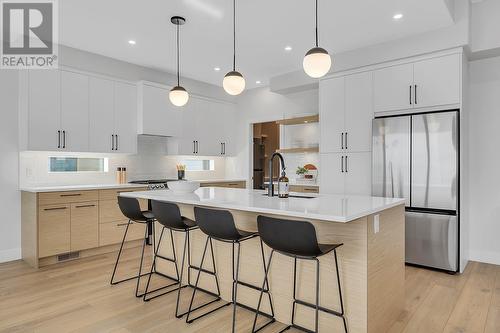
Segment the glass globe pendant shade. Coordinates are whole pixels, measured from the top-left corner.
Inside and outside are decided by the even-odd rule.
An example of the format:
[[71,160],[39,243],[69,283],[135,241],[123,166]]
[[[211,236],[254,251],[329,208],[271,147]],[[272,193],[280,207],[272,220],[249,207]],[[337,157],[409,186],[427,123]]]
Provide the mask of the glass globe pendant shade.
[[182,87],[180,86],[176,86],[170,90],[169,97],[170,100],[173,105],[178,106],[178,107],[183,106],[187,103],[189,99],[189,95],[187,91]]
[[226,92],[231,95],[238,95],[244,91],[245,87],[245,80],[242,75],[242,74],[236,71],[231,71],[226,74],[223,80],[223,87]]
[[307,52],[303,60],[303,69],[307,75],[313,78],[320,78],[328,73],[331,67],[331,57],[325,49],[319,47],[315,47]]

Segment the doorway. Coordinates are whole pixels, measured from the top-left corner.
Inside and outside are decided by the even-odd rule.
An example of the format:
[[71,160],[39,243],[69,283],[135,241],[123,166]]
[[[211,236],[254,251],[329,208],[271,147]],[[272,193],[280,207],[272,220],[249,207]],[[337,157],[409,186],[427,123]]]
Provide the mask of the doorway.
[[275,164],[272,171],[272,175],[269,175],[268,164],[272,154],[280,148],[280,125],[275,121],[259,123],[253,124],[253,189],[266,189],[266,184],[271,180],[269,179],[277,180],[279,176],[279,163]]

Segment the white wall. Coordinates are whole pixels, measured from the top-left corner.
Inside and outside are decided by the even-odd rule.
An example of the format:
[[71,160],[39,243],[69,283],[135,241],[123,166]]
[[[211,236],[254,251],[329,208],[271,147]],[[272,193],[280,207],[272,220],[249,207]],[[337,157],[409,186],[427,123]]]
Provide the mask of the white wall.
[[17,71],[11,70],[0,70],[0,95],[1,107],[0,136],[0,201],[2,204],[2,217],[0,220],[0,262],[12,260],[20,258],[21,253],[20,246],[20,193],[18,189],[18,104],[17,95],[18,97],[18,76]]
[[[470,41],[470,7],[469,0],[455,0],[454,7],[454,14],[455,24],[444,28],[397,40],[370,46],[361,49],[357,49],[340,53],[336,53],[331,49],[333,60],[331,73],[339,72],[355,68],[382,63],[390,61],[462,46],[468,45]],[[296,71],[271,78],[270,83],[271,90],[277,92],[290,92],[317,87],[318,81],[307,77],[301,69]]]
[[470,62],[470,99],[469,103],[470,111],[470,166],[470,196],[470,260],[500,264],[500,151],[499,147],[500,139],[500,110],[499,106],[500,86],[500,57]]
[[[251,185],[251,169],[250,169],[252,154],[250,148],[252,145],[251,124],[256,123],[277,120],[302,115],[318,114],[318,90],[316,89],[283,95],[271,92],[267,87],[245,91],[237,100],[237,105],[236,109],[238,122],[236,133],[238,133],[237,152],[237,156],[232,158],[228,158],[226,162],[226,173],[227,177],[244,177]],[[290,163],[288,172],[289,176],[293,175],[297,164],[303,163],[304,160],[314,162],[314,158],[302,155],[285,157]]]
[[471,4],[471,13],[472,11],[471,20],[471,52],[483,52],[491,49],[500,48],[500,1],[496,0],[483,0],[483,1]]

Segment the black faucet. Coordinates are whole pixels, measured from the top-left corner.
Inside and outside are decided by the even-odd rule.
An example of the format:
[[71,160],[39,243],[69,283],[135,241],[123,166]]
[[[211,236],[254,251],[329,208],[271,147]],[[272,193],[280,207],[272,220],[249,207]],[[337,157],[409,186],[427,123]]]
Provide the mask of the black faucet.
[[269,177],[268,196],[273,198],[274,194],[273,174],[273,163],[274,159],[276,156],[280,158],[281,164],[281,169],[282,173],[284,173],[286,168],[285,165],[283,156],[280,153],[274,152],[269,161]]

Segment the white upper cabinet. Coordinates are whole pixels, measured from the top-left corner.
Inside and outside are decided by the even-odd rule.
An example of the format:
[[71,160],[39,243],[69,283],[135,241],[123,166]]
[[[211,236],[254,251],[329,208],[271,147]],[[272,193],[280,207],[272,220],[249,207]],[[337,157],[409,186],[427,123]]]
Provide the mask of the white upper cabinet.
[[184,110],[182,116],[182,134],[178,139],[178,149],[176,153],[183,155],[218,156],[230,156],[233,152],[230,140],[232,134],[231,129],[234,125],[234,113],[232,109],[232,105],[228,103],[200,97],[191,96],[189,101]]
[[374,71],[374,102],[375,112],[382,112],[411,109],[437,107],[442,106],[459,104],[461,99],[460,89],[461,75],[461,65],[460,54],[452,54],[443,56],[426,59],[411,63],[384,68]]
[[115,82],[114,87],[114,116],[115,152],[124,153],[137,153],[137,85],[119,82]]
[[356,151],[371,151],[371,131],[373,115],[372,106],[373,101],[372,82],[372,73],[368,72],[361,73],[324,80],[320,82],[320,129],[321,133],[320,144],[320,152],[324,153]]
[[320,131],[321,135],[320,142],[320,153],[337,152],[341,152],[343,149],[343,140],[345,125],[345,81],[344,77],[339,77],[320,81],[319,87],[319,99]]
[[414,107],[426,107],[444,105],[455,104],[460,102],[460,78],[461,74],[460,67],[460,54],[455,54],[447,56],[439,57],[414,63],[414,85],[415,103]]
[[68,151],[81,152],[88,152],[89,144],[89,77],[85,75],[66,71],[61,71],[61,118],[62,140],[62,148]]
[[385,68],[374,71],[374,108],[375,112],[399,110],[411,108],[413,105],[413,64],[405,64]]
[[137,119],[137,90],[136,85],[94,77],[90,77],[89,82],[89,103],[90,127],[89,150],[93,152],[102,152],[135,153],[137,150],[137,131],[136,127]]
[[164,86],[154,83],[144,82],[140,82],[139,85],[138,123],[138,134],[144,134],[177,137],[181,135],[182,115],[191,101],[188,101],[188,104],[182,107],[177,107],[172,104],[169,99],[169,92],[171,87]]
[[114,152],[114,81],[95,77],[91,77],[89,80],[89,120],[90,124],[89,129],[89,150],[95,152]]
[[24,97],[28,99],[28,103],[23,103],[28,107],[27,114],[28,112],[27,141],[27,150],[61,150],[61,131],[60,86],[60,75],[59,71],[53,70],[30,70],[27,75],[22,77],[28,81],[23,85],[27,91],[21,91]]
[[345,150],[355,152],[367,152],[371,151],[372,141],[373,99],[373,77],[371,72],[364,72],[362,73],[350,75],[345,77],[345,123],[344,146]]

